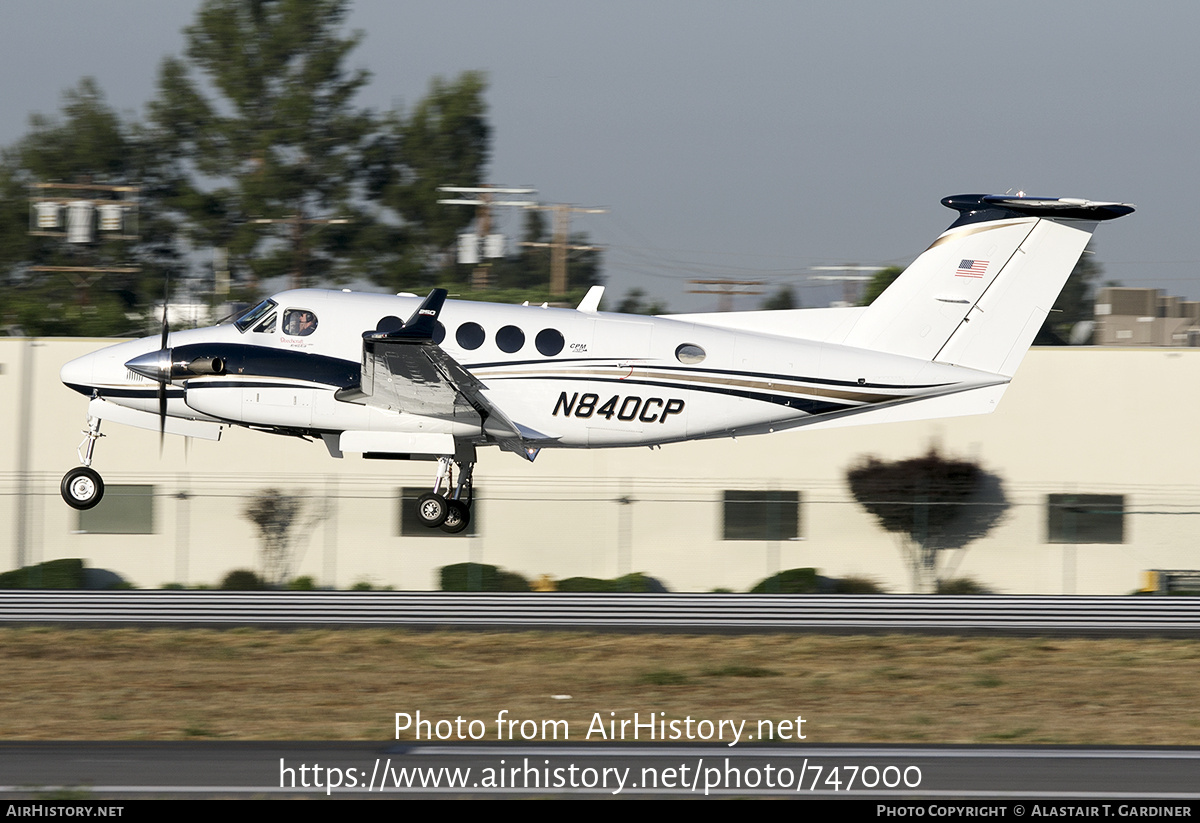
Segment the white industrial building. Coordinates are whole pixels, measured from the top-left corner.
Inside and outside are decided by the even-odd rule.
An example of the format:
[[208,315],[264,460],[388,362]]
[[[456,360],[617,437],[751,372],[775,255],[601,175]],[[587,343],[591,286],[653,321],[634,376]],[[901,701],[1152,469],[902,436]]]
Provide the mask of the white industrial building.
[[[1194,349],[1046,348],[1032,350],[994,415],[679,444],[658,449],[544,450],[533,464],[493,449],[482,449],[476,472],[475,522],[467,534],[451,536],[404,522],[403,490],[424,490],[432,481],[433,463],[331,458],[321,443],[230,428],[219,443],[168,437],[160,458],[158,433],[105,423],[93,463],[109,485],[105,501],[91,513],[72,510],[59,497],[59,478],[75,464],[88,401],[59,383],[59,366],[112,340],[0,338],[0,488],[8,518],[0,537],[0,570],[68,556],[116,572],[138,587],[215,584],[230,570],[260,566],[259,534],[244,514],[249,501],[271,488],[304,498],[292,526],[293,575],[311,575],[321,585],[345,588],[362,581],[402,589],[435,589],[439,567],[469,560],[497,565],[530,577],[614,577],[633,570],[649,573],[674,591],[743,590],[778,570],[811,565],[827,576],[869,576],[894,593],[911,590],[896,535],[886,533],[848,491],[846,469],[868,455],[890,460],[919,456],[934,446],[947,455],[977,459],[994,478],[991,500],[1006,503],[1000,523],[948,560],[955,576],[969,576],[1000,593],[1124,594],[1140,587],[1147,569],[1200,569],[1194,538],[1200,526],[1200,429],[1193,416],[1200,405],[1200,351]],[[760,492],[759,512],[781,521],[757,531],[730,525],[746,505],[738,492]]]

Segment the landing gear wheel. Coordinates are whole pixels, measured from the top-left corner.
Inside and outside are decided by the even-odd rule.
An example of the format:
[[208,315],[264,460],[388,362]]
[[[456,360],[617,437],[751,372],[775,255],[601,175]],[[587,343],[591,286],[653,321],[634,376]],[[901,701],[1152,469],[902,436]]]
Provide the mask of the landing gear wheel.
[[67,504],[78,510],[85,510],[93,508],[101,501],[104,493],[104,484],[99,474],[90,468],[86,467],[78,467],[66,473],[62,480],[60,487],[61,495]]
[[447,515],[440,528],[446,533],[456,534],[465,530],[470,523],[470,511],[468,506],[460,500],[448,500],[447,505]]
[[448,502],[444,497],[433,493],[425,493],[418,498],[416,508],[417,516],[421,523],[430,528],[437,528],[445,522],[449,511]]

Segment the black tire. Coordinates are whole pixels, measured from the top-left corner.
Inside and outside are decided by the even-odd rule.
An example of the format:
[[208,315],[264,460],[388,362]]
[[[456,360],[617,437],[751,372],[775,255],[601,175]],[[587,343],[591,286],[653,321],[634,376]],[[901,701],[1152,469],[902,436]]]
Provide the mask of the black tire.
[[419,497],[416,504],[416,512],[418,520],[424,525],[430,528],[438,528],[446,520],[449,509],[447,500],[442,496],[432,493],[426,493]]
[[445,532],[455,534],[462,532],[469,526],[471,520],[469,507],[460,500],[450,500],[447,504],[447,515],[440,528]]
[[78,467],[65,474],[60,485],[60,492],[65,502],[77,510],[85,510],[93,508],[101,501],[104,493],[104,484],[99,474],[95,471],[87,467]]

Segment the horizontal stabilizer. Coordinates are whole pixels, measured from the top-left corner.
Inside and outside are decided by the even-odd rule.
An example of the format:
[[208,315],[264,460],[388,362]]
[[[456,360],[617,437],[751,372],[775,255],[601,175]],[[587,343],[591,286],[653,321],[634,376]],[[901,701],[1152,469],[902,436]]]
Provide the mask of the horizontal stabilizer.
[[1092,201],[1076,198],[1055,198],[1002,195],[976,195],[956,195],[944,198],[941,202],[948,207],[958,210],[962,216],[956,221],[955,226],[968,222],[979,222],[1018,216],[1032,216],[1099,221],[1114,219],[1132,213],[1136,208],[1128,204]]

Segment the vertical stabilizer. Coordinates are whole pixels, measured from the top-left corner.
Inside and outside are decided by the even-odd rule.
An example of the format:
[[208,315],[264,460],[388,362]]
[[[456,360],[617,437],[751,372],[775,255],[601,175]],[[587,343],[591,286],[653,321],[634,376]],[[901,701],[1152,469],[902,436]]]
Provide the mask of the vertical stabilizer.
[[1071,199],[1035,198],[982,195],[960,195],[943,199],[943,204],[960,211],[960,218],[911,264],[866,311],[842,342],[848,345],[1012,376],[1067,280],[1098,221],[1119,217],[1134,211],[1130,205]]

